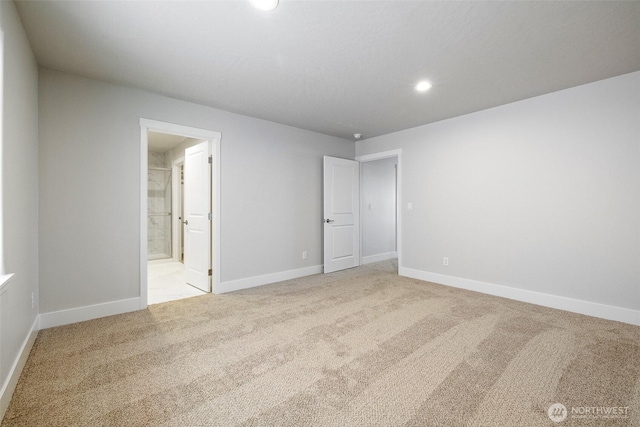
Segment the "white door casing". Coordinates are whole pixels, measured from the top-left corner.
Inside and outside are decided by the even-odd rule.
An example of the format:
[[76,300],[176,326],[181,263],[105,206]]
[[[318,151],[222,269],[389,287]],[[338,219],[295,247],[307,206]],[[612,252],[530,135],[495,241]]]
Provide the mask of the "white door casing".
[[139,255],[138,259],[140,268],[139,284],[140,288],[139,309],[145,309],[148,305],[148,272],[147,268],[148,248],[147,238],[148,234],[147,226],[148,218],[148,199],[147,195],[148,183],[148,131],[153,131],[183,136],[197,139],[210,141],[213,159],[211,177],[211,210],[213,217],[211,224],[211,260],[212,270],[211,283],[212,293],[219,291],[221,279],[221,217],[220,213],[221,199],[221,154],[222,133],[216,131],[149,119],[140,118],[140,168],[139,185],[140,191],[139,208]]
[[211,292],[211,282],[209,272],[211,268],[211,224],[210,220],[211,206],[211,170],[209,160],[211,153],[211,145],[209,140],[185,149],[184,178],[184,193],[185,245],[184,250],[185,278],[187,283],[206,292]]
[[324,238],[324,272],[328,273],[358,266],[360,262],[360,219],[359,180],[360,176],[359,167],[359,162],[352,160],[324,156],[323,218]]

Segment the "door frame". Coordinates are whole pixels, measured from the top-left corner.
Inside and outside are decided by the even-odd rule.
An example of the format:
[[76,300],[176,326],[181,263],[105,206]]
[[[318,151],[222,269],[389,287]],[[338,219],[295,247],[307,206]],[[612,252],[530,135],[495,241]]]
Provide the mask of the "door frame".
[[221,162],[220,154],[222,134],[219,132],[150,119],[140,118],[140,125],[140,239],[140,252],[139,256],[140,268],[140,309],[146,309],[148,299],[147,242],[148,231],[147,226],[147,198],[148,189],[147,185],[148,175],[148,138],[147,134],[148,130],[211,141],[211,152],[213,157],[211,178],[212,204],[211,244],[212,254],[212,292],[216,293],[220,286],[220,238],[221,234],[220,225],[221,178],[220,169]]
[[182,249],[181,245],[183,230],[182,222],[180,218],[183,215],[181,203],[182,197],[181,174],[181,170],[184,163],[184,157],[180,157],[172,162],[172,258],[174,261],[181,262]]
[[[362,163],[390,158],[397,157],[397,169],[396,192],[396,241],[398,260],[398,273],[401,269],[402,263],[402,232],[402,172],[402,149],[396,149],[387,151],[358,156],[354,157],[358,162]],[[360,265],[362,265],[362,217],[360,220]],[[362,207],[362,192],[360,192],[360,204]],[[362,208],[360,211],[360,215],[362,215]]]

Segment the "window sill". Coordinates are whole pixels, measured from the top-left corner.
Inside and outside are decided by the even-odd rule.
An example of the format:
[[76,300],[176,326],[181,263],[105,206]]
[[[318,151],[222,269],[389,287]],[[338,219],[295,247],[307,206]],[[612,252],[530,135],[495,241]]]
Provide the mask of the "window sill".
[[3,293],[6,289],[10,281],[14,274],[6,274],[4,275],[0,275],[0,293]]

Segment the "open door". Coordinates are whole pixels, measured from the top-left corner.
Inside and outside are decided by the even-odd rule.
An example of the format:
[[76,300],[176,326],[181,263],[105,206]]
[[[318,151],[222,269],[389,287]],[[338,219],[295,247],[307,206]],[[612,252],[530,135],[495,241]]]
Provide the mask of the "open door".
[[211,223],[210,219],[211,209],[211,169],[210,165],[211,147],[209,140],[193,146],[185,150],[184,175],[184,252],[185,278],[187,283],[206,292],[211,292]]
[[360,252],[359,237],[360,229],[359,222],[360,218],[359,209],[360,204],[359,195],[359,162],[351,160],[324,156],[324,183],[323,194],[324,204],[323,208],[324,214],[323,224],[324,230],[324,272],[328,273],[358,266],[360,262]]

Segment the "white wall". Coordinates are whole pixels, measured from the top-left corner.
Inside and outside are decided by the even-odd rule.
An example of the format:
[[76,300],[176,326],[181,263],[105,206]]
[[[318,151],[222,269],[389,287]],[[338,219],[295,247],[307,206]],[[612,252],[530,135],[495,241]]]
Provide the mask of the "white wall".
[[[221,132],[221,278],[223,282],[321,265],[321,214],[322,155],[353,158],[355,149],[353,142],[172,99],[146,92],[100,82],[46,69],[40,69],[40,274],[41,314],[50,312],[139,297],[139,240],[140,118],[163,121]],[[308,260],[301,260],[302,250],[308,251]]]
[[377,261],[379,256],[392,255],[396,250],[396,173],[397,157],[361,163],[361,198],[362,254],[364,264],[368,260]]
[[[0,386],[2,390],[0,417],[4,414],[17,379],[35,336],[38,302],[37,202],[38,152],[37,66],[13,2],[1,1],[0,6],[0,24],[4,35],[3,80],[1,169],[2,173],[2,227],[4,263],[6,272],[15,274],[0,294]],[[32,308],[32,293],[35,301]]]
[[[359,155],[401,148],[404,156],[403,169],[402,249],[404,273],[438,281],[535,299],[530,291],[569,299],[545,299],[570,305],[574,302],[582,308],[621,308],[617,312],[628,321],[640,322],[640,122],[640,71],[444,121],[358,142],[356,150]],[[413,202],[413,211],[407,211],[406,202]],[[449,257],[450,266],[443,266],[443,257]]]

